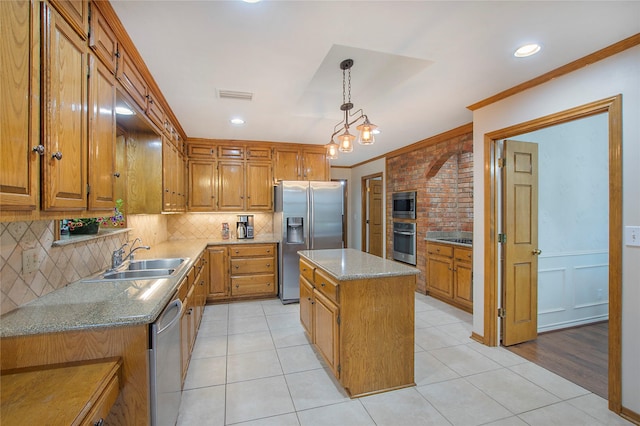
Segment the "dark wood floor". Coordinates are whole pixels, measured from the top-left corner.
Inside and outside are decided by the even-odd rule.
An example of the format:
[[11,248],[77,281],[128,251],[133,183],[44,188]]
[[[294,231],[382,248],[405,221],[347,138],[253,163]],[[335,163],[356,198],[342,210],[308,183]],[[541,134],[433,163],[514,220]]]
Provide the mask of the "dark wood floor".
[[563,377],[608,400],[608,321],[540,334],[536,340],[506,347],[511,351],[534,363]]

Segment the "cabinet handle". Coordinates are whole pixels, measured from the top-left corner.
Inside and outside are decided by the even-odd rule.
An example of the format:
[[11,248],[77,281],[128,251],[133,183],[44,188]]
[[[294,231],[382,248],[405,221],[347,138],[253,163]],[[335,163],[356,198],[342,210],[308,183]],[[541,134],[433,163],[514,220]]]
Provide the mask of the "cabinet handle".
[[113,175],[114,177],[119,178],[121,176],[119,172],[115,172]]
[[101,418],[93,424],[95,425],[93,426],[103,426],[104,422],[104,420],[105,419]]
[[186,313],[187,315],[191,315],[193,311],[193,308],[189,308],[189,309]]
[[45,147],[44,146],[40,144],[32,148],[32,151],[35,152],[41,156],[43,156],[45,151]]
[[52,158],[59,160],[63,159],[62,158],[62,153],[58,151],[53,154],[52,153]]

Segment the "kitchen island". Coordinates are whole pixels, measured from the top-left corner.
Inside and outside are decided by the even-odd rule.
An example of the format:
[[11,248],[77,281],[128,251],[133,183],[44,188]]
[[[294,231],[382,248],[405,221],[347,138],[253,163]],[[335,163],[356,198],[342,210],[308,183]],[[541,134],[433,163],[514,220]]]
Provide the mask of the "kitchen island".
[[316,348],[327,363],[350,397],[359,397],[415,385],[414,378],[414,304],[416,276],[420,270],[404,264],[388,260],[353,249],[300,250],[300,315],[302,324]]

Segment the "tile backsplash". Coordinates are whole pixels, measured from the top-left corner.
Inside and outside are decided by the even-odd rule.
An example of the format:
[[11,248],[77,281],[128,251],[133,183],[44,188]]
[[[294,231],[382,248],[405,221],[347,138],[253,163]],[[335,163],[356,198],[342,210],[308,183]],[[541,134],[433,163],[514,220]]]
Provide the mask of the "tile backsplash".
[[[107,268],[111,261],[111,253],[127,240],[127,233],[104,236],[86,241],[58,246],[52,246],[54,239],[54,221],[34,221],[30,222],[20,222],[0,223],[0,314],[6,313],[32,300],[43,296],[72,282],[99,272]],[[23,250],[36,249],[39,268],[31,273],[23,273]]]
[[[172,215],[168,215],[168,221],[167,228],[170,240],[197,239],[202,239],[219,240],[221,237],[221,231],[222,223],[227,222],[230,227],[231,237],[235,237],[235,230],[237,219],[237,214],[225,213],[213,213],[209,214],[189,213],[188,214]],[[256,236],[273,233],[273,213],[254,213],[254,236]]]

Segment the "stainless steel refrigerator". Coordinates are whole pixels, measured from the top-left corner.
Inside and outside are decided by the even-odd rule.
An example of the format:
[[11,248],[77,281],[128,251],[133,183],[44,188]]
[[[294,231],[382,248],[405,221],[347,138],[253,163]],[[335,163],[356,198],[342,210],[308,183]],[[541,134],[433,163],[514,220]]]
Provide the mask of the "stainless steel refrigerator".
[[283,303],[290,303],[299,301],[299,262],[298,250],[305,250],[343,248],[342,231],[343,199],[343,188],[341,182],[311,181],[281,181],[275,189],[275,203],[274,230],[281,239],[279,246],[279,296]]

